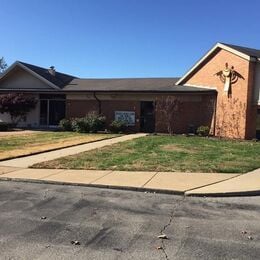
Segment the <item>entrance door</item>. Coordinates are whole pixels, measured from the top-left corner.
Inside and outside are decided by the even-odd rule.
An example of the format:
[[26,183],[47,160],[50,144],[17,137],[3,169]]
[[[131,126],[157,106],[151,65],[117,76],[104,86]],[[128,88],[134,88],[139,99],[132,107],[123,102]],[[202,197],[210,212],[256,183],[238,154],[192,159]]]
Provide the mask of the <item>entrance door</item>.
[[143,132],[149,133],[153,133],[155,130],[155,121],[154,102],[152,101],[141,101],[141,111],[140,130]]
[[257,110],[257,114],[256,129],[256,138],[260,140],[260,109]]
[[55,126],[59,124],[60,120],[64,119],[65,117],[65,101],[61,100],[49,100],[49,125],[51,126]]
[[41,101],[40,99],[40,125],[43,126],[57,126],[59,123],[61,119],[65,118],[65,113],[66,105],[65,100],[46,99],[42,99]]
[[47,126],[48,124],[48,100],[40,100],[40,125],[43,126]]

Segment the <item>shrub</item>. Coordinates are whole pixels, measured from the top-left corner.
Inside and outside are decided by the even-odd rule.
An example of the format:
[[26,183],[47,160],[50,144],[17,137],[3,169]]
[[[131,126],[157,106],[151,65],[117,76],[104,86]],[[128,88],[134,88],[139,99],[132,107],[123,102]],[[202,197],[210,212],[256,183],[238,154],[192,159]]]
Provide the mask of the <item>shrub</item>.
[[72,127],[71,122],[69,119],[62,119],[59,123],[59,128],[60,126],[61,130],[66,131],[72,131]]
[[11,119],[14,124],[18,124],[21,120],[25,121],[26,120],[26,116],[30,111],[34,109],[37,103],[37,101],[35,97],[22,94],[23,93],[13,93],[9,94],[1,94],[0,97],[0,113],[9,113],[11,117]]
[[104,130],[105,126],[105,122],[106,118],[104,116],[98,115],[98,114],[94,112],[91,112],[87,114],[85,118],[85,122],[88,126],[89,130],[89,132],[94,133]]
[[71,127],[73,131],[81,133],[96,133],[96,132],[104,130],[105,126],[105,117],[97,114],[95,112],[91,112],[84,117],[82,118],[76,118],[72,119],[71,123]]
[[85,133],[89,132],[89,127],[85,120],[85,118],[73,118],[71,122],[72,130],[79,133]]
[[207,126],[202,126],[198,127],[197,131],[196,131],[199,136],[204,136],[204,137],[209,135],[210,128]]
[[9,128],[9,124],[4,122],[0,122],[0,131],[7,131]]
[[125,121],[117,120],[115,120],[111,122],[110,127],[110,131],[113,133],[121,133],[125,131],[126,131],[127,126]]

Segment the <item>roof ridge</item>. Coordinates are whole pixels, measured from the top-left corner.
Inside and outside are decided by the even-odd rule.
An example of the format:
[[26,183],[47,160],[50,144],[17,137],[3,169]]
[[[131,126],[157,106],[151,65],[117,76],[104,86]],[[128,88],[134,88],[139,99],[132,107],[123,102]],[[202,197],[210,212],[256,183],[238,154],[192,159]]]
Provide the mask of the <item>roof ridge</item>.
[[130,78],[130,77],[125,78],[121,77],[123,78],[78,78],[76,79],[83,80],[138,80],[138,79],[143,80],[152,79],[150,80],[157,79],[177,79],[181,77],[134,77]]
[[252,48],[247,46],[239,45],[232,44],[221,42],[218,43],[228,46],[232,48],[233,46],[235,48],[236,47],[248,49],[258,51],[260,51],[260,49]]
[[[23,64],[23,65],[29,67],[27,66],[32,66],[37,68],[42,69],[47,71],[48,69],[49,68],[39,66],[37,65],[32,64],[28,63],[18,60],[17,61],[17,62]],[[73,75],[65,73],[58,71],[55,72],[63,75],[72,77],[76,78],[78,78]]]

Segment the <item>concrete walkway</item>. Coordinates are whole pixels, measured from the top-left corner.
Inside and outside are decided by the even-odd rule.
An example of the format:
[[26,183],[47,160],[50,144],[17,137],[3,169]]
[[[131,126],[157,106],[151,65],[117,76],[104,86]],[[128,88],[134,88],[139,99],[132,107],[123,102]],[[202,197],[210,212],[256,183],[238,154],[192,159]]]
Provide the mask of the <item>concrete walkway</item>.
[[242,175],[238,174],[202,173],[161,172],[142,172],[120,171],[90,170],[75,170],[53,169],[32,169],[26,168],[34,164],[63,157],[121,142],[144,136],[147,134],[133,134],[106,140],[99,141],[91,143],[39,154],[0,162],[0,181],[7,180],[38,182],[61,184],[80,185],[98,187],[124,189],[181,194],[189,196],[226,196],[249,195],[260,195],[260,169]]
[[56,159],[58,158],[67,156],[72,155],[83,152],[88,151],[106,146],[134,139],[145,136],[148,134],[140,133],[138,134],[133,134],[125,135],[123,136],[110,139],[98,141],[90,143],[75,146],[71,147],[48,152],[44,152],[36,155],[27,156],[25,157],[7,160],[0,162],[0,166],[18,167],[25,168],[26,168],[34,164],[43,162]]
[[249,195],[260,195],[260,169],[254,171],[243,175],[237,174],[205,173],[192,173],[170,172],[142,172],[120,171],[98,170],[75,170],[53,169],[34,169],[0,166],[0,181],[8,180],[36,182],[77,185],[134,190],[181,194],[189,196],[226,196]]
[[16,180],[28,181],[63,184],[81,185],[98,187],[113,188],[127,189],[168,193],[183,194],[188,191],[216,183],[224,181],[239,175],[236,174],[190,173],[166,172],[142,172],[120,171],[92,170],[75,170],[53,169],[35,169],[7,167],[0,167],[0,180]]
[[223,182],[217,183],[217,184],[195,189],[186,192],[186,195],[201,196],[218,196],[223,195],[221,196],[250,195],[260,195],[260,169],[258,169],[253,171],[239,176],[240,177],[230,179]]

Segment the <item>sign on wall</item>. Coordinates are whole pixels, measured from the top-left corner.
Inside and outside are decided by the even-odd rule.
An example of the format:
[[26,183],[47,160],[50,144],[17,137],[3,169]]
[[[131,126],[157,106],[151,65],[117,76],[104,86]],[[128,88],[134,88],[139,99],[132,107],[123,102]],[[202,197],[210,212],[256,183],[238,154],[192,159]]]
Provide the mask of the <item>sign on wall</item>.
[[125,121],[126,122],[128,126],[134,126],[135,124],[135,112],[131,111],[115,111],[115,120]]

